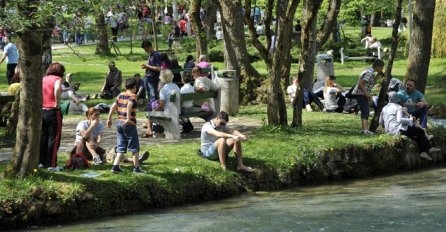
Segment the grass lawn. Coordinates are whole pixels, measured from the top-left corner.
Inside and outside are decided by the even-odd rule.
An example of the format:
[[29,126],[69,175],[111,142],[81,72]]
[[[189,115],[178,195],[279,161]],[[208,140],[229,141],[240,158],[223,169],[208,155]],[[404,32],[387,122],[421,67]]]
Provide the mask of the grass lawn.
[[[220,169],[219,163],[206,160],[197,155],[196,151],[199,147],[199,137],[191,141],[168,144],[150,145],[152,146],[142,145],[142,150],[148,149],[151,154],[150,160],[142,166],[148,172],[143,175],[136,175],[130,172],[131,164],[125,164],[127,171],[118,175],[110,173],[111,165],[94,166],[89,170],[80,170],[57,173],[50,173],[44,170],[38,170],[29,178],[17,180],[0,180],[0,202],[12,200],[19,201],[38,189],[45,192],[56,194],[59,199],[63,200],[68,199],[86,190],[96,191],[109,191],[117,186],[128,188],[140,188],[133,186],[134,181],[146,180],[154,185],[164,187],[171,190],[180,189],[193,176],[201,176],[211,182],[224,185],[229,180],[241,178],[243,175],[235,171],[236,162],[231,152],[228,165],[228,171],[224,172]],[[359,135],[359,116],[340,114],[331,114],[316,112],[309,113],[304,112],[304,128],[296,129],[265,126],[248,132],[250,139],[243,143],[245,163],[255,168],[266,170],[275,170],[279,176],[286,176],[297,163],[310,165],[315,162],[317,158],[315,154],[319,151],[327,151],[353,145],[360,147],[380,146],[395,139],[386,135],[367,137]],[[262,120],[264,116],[265,106],[245,106],[240,108],[239,120]],[[79,175],[91,171],[102,174],[94,179],[83,178]],[[59,163],[63,164],[67,159],[68,155],[62,152],[59,156]],[[0,172],[4,170],[6,163],[0,163]],[[97,186],[105,189],[99,190]],[[110,185],[104,186],[105,182]]]

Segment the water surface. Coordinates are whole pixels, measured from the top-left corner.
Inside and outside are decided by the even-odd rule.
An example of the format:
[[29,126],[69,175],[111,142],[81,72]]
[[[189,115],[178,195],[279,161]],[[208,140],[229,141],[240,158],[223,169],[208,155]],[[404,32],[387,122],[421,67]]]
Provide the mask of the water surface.
[[48,231],[427,231],[446,231],[446,167],[427,171],[407,173],[391,176],[337,183],[322,186],[295,188],[284,191],[272,192],[259,192],[229,199],[199,204],[146,212],[132,215],[115,217],[49,228],[39,228]]

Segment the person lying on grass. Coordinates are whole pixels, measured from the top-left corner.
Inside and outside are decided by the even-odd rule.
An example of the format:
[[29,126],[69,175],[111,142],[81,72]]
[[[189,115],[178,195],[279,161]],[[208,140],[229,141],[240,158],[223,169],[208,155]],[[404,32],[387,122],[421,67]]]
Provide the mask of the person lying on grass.
[[208,159],[213,160],[220,160],[220,165],[223,170],[226,170],[226,158],[230,151],[234,148],[234,153],[237,159],[237,170],[247,172],[252,172],[255,170],[250,167],[244,165],[242,158],[242,150],[241,141],[247,140],[247,137],[238,131],[230,129],[226,124],[229,120],[229,117],[227,113],[221,110],[216,116],[216,117],[205,123],[202,128],[201,135],[201,147],[200,151],[202,156]]

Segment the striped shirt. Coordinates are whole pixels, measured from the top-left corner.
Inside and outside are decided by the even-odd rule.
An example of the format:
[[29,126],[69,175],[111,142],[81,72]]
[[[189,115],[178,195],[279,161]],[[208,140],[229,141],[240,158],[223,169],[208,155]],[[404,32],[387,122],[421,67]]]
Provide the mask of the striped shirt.
[[128,116],[127,113],[127,106],[129,102],[133,102],[133,105],[131,111],[131,115],[129,116],[131,123],[129,124],[134,125],[136,125],[136,114],[137,102],[137,98],[136,94],[124,92],[124,93],[119,94],[116,99],[116,103],[118,107],[118,119],[122,121],[126,121]]

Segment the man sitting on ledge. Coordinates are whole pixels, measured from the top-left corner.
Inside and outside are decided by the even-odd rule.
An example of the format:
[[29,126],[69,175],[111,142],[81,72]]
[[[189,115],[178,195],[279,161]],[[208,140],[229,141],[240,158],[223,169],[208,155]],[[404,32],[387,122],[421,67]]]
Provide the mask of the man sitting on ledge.
[[415,118],[419,119],[422,128],[427,128],[427,120],[428,108],[428,104],[423,95],[420,91],[416,90],[416,81],[412,79],[408,79],[406,83],[406,89],[398,92],[398,94],[403,103],[403,107],[404,106],[408,108],[408,113],[415,117]]
[[242,152],[241,141],[247,140],[247,137],[238,131],[237,130],[233,130],[226,126],[226,124],[229,120],[229,117],[227,113],[221,110],[216,116],[216,117],[205,123],[202,128],[201,135],[201,155],[206,158],[212,160],[220,160],[220,165],[223,170],[226,170],[226,158],[230,151],[234,148],[234,153],[237,159],[237,171],[252,172],[255,170],[250,167],[244,165],[242,158]]

